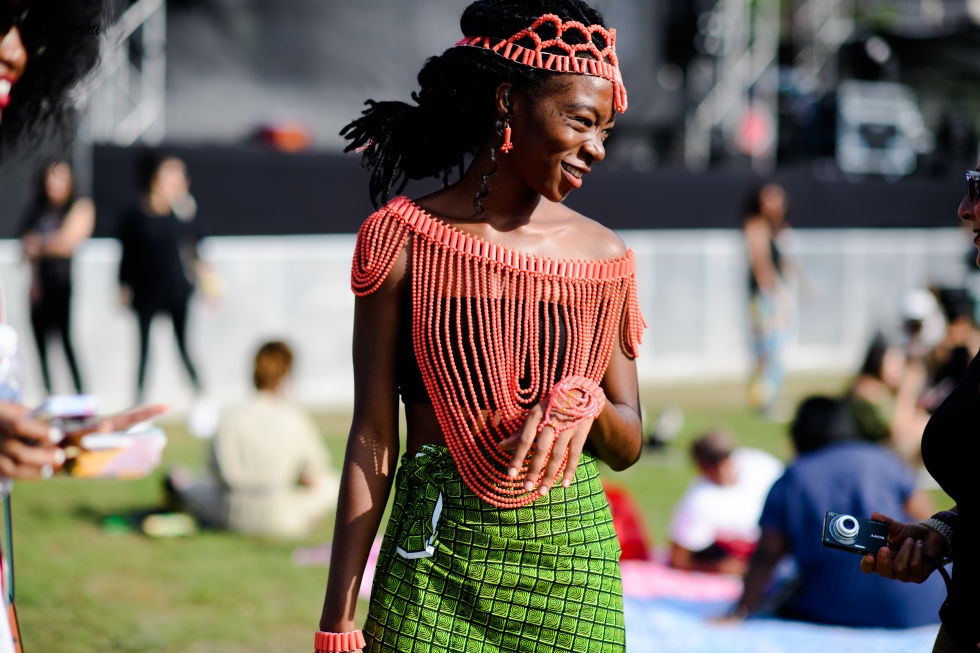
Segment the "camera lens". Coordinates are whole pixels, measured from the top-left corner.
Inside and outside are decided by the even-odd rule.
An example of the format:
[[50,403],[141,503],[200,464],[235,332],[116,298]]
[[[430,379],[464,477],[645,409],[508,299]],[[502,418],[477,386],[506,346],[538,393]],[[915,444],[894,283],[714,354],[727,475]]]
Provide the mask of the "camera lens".
[[847,541],[854,540],[859,531],[859,525],[857,519],[849,515],[840,515],[833,521],[832,531],[835,537],[841,541]]

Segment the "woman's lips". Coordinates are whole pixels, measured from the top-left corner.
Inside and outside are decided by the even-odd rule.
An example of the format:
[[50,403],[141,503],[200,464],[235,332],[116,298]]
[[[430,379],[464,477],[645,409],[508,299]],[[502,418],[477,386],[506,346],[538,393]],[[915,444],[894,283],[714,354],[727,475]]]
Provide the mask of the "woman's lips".
[[6,108],[9,104],[10,100],[10,93],[13,86],[13,81],[7,78],[0,78],[0,109]]
[[583,185],[583,181],[582,177],[585,173],[585,171],[565,163],[561,165],[565,177],[569,182],[573,188],[578,189]]

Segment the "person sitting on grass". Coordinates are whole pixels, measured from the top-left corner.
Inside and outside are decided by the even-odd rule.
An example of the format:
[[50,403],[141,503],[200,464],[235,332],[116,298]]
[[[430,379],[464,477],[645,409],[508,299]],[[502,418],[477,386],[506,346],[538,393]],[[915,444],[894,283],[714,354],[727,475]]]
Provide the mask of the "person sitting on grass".
[[[853,554],[822,545],[823,520],[827,511],[867,518],[881,505],[901,519],[916,521],[933,513],[932,500],[915,486],[913,470],[891,449],[882,445],[860,441],[846,402],[825,396],[810,396],[799,405],[790,431],[797,457],[771,488],[760,518],[761,536],[744,578],[743,594],[730,613],[730,619],[740,619],[768,610],[781,618],[852,627],[909,628],[938,622],[937,611],[946,593],[941,578],[936,574],[922,586],[914,587],[863,575]],[[788,555],[796,567],[795,578],[778,583],[778,590],[771,589],[779,563]]]
[[690,485],[674,509],[669,528],[671,543],[669,563],[671,567],[694,571],[726,573],[742,575],[759,535],[758,520],[767,491],[783,470],[782,462],[762,450],[736,446],[731,434],[723,430],[712,430],[696,439],[691,447],[691,456],[700,474]]
[[297,537],[309,533],[335,503],[340,480],[329,464],[329,456],[315,424],[307,414],[284,398],[285,383],[292,370],[293,356],[291,348],[285,342],[273,341],[262,345],[255,356],[253,379],[257,393],[248,404],[225,411],[210,450],[211,478],[194,481],[185,470],[177,468],[167,476],[167,489],[174,507],[188,511],[204,526],[255,535]]

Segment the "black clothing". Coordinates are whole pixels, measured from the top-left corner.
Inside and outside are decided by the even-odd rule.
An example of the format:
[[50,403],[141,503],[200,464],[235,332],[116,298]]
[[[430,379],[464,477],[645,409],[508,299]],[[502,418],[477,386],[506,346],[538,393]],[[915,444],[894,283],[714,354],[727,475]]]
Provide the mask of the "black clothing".
[[[777,273],[781,273],[782,255],[778,247],[774,238],[770,234],[769,239],[770,258],[773,268]],[[758,281],[754,272],[750,265],[748,275],[748,285],[750,296],[753,296],[760,292],[760,287]]]
[[957,644],[967,650],[974,650],[980,639],[980,622],[976,618],[980,601],[980,560],[975,556],[976,543],[980,537],[980,485],[976,477],[975,455],[980,444],[980,356],[972,361],[960,383],[935,411],[926,426],[922,440],[922,458],[927,470],[957,505],[960,521],[954,535],[955,556],[949,594],[940,614],[946,629]]
[[[62,345],[71,374],[74,387],[77,393],[83,393],[81,377],[71,340],[70,323],[72,287],[72,257],[43,255],[36,261],[31,295],[30,318],[39,358],[44,386],[48,394],[52,394],[52,388],[47,347],[49,336],[60,335]],[[42,238],[56,232],[60,229],[67,214],[68,204],[64,210],[51,208],[33,212],[25,222],[21,231],[21,236],[34,232],[40,234]]]
[[133,209],[123,217],[119,234],[122,250],[119,271],[119,282],[131,289],[132,305],[137,315],[139,326],[140,344],[137,380],[137,401],[142,401],[149,347],[150,327],[155,314],[162,313],[170,316],[181,358],[195,390],[201,391],[201,384],[186,345],[186,323],[189,304],[194,288],[194,265],[197,260],[197,245],[200,237],[193,220],[181,221],[172,213],[162,216],[150,215],[140,209]]
[[196,260],[196,248],[199,237],[193,221],[180,221],[173,213],[163,216],[152,216],[139,209],[134,209],[122,217],[119,237],[122,247],[122,255],[119,271],[119,281],[130,288],[134,307],[151,307],[155,309],[167,309],[186,303],[193,292],[193,265]]

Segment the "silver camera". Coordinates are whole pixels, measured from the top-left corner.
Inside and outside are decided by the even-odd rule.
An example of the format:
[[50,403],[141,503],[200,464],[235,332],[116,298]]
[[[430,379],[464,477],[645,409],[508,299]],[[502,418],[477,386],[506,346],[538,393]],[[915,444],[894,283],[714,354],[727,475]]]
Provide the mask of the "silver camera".
[[887,527],[885,523],[834,512],[827,512],[824,517],[822,542],[824,546],[863,554],[874,553],[883,546],[888,545]]

